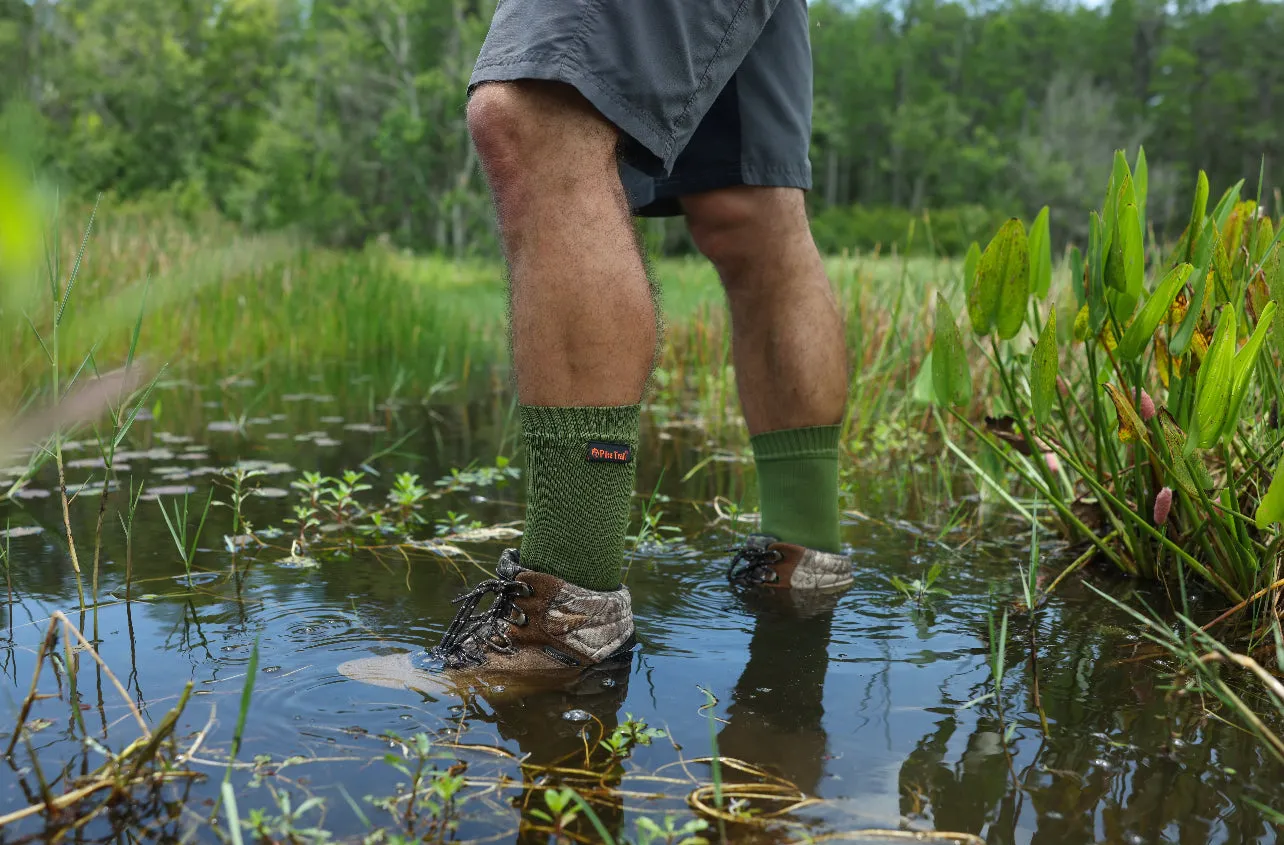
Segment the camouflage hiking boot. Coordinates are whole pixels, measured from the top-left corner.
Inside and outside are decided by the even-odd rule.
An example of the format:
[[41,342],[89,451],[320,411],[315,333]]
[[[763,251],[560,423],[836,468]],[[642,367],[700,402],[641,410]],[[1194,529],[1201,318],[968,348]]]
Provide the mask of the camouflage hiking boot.
[[726,575],[733,584],[746,587],[761,586],[781,589],[802,590],[829,590],[848,587],[853,583],[852,562],[846,555],[826,553],[796,545],[779,542],[776,538],[765,535],[750,535],[732,560]]
[[[453,601],[461,606],[439,645],[423,657],[440,662],[445,671],[462,670],[472,674],[519,676],[582,669],[627,658],[636,644],[629,591],[626,587],[600,592],[579,587],[554,576],[522,567],[516,549],[507,549],[500,558],[495,579],[485,581]],[[495,595],[490,607],[480,613],[473,613],[487,594]]]

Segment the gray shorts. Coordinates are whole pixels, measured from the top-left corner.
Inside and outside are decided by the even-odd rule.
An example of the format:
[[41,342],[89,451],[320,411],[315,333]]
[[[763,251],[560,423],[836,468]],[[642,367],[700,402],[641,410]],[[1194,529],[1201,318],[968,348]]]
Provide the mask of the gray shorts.
[[812,65],[806,0],[500,0],[470,80],[469,89],[483,82],[531,79],[560,81],[572,85],[622,132],[621,177],[635,213],[644,216],[679,215],[678,197],[736,185],[811,188],[810,141],[812,113]]

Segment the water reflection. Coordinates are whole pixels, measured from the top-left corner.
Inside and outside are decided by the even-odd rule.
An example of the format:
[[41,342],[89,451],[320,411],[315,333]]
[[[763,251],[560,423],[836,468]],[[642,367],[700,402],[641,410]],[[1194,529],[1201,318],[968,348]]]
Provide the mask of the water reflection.
[[[1041,692],[1051,736],[1045,737],[1032,699],[1028,621],[1010,618],[1002,718],[993,700],[962,707],[992,689],[986,614],[1011,599],[1015,558],[1027,553],[1028,538],[1006,526],[969,528],[982,536],[946,557],[912,512],[851,528],[859,579],[852,592],[820,602],[786,594],[730,594],[721,575],[734,528],[715,521],[706,504],[716,494],[738,501],[747,480],[738,461],[716,461],[687,480],[687,472],[711,453],[707,438],[668,428],[640,491],[662,479],[664,523],[684,530],[641,548],[629,574],[642,649],[615,685],[501,695],[496,690],[395,692],[350,682],[338,667],[358,656],[420,648],[438,639],[453,613],[449,600],[499,556],[499,547],[464,543],[470,558],[371,552],[327,556],[316,570],[277,567],[289,548],[289,534],[232,555],[222,543],[232,524],[226,508],[210,514],[197,565],[219,574],[189,590],[157,503],[143,502],[132,547],[109,511],[102,555],[102,589],[123,598],[124,571],[133,572],[133,602],[101,609],[100,651],[148,719],[161,717],[188,678],[198,691],[182,731],[200,731],[217,701],[220,715],[206,742],[214,757],[228,749],[250,650],[259,643],[260,663],[244,754],[334,756],[333,737],[358,726],[372,738],[351,743],[360,762],[306,769],[330,803],[326,823],[345,835],[365,832],[335,785],[391,795],[398,775],[367,762],[388,749],[373,736],[409,727],[470,744],[493,743],[513,758],[472,753],[469,775],[505,773],[519,788],[491,794],[485,809],[471,810],[460,839],[495,834],[499,841],[546,842],[544,786],[566,783],[604,799],[594,805],[613,836],[636,835],[632,813],[672,811],[686,819],[688,782],[670,784],[661,807],[634,796],[655,786],[641,776],[708,753],[711,710],[720,753],[757,766],[824,800],[787,817],[820,833],[866,826],[961,830],[997,843],[1277,842],[1277,833],[1248,799],[1279,807],[1284,772],[1242,730],[1165,689],[1160,665],[1120,663],[1137,640],[1130,621],[1068,582],[1036,620]],[[422,425],[404,449],[418,454],[375,461],[384,486],[398,470],[415,471],[426,485],[475,459],[510,453],[512,433],[504,401],[437,409],[440,418],[394,420],[360,411],[366,399],[326,384],[306,389],[339,397],[333,402],[270,400],[243,432],[210,430],[198,404],[180,390],[167,393],[165,425],[181,432],[163,438],[154,421],[138,424],[135,450],[170,449],[131,458],[134,480],[168,484],[166,468],[201,469],[181,457],[200,444],[212,467],[247,459],[280,461],[295,467],[263,482],[282,489],[303,468],[335,473],[356,466]],[[90,633],[93,615],[80,620],[55,498],[6,505],[2,518],[45,530],[13,538],[14,604],[0,600],[0,666],[8,704],[0,705],[0,732],[7,730],[30,683],[34,650],[51,610],[63,608]],[[488,524],[520,518],[520,485],[460,490],[431,501],[415,539],[433,537],[434,521],[451,509]],[[671,732],[680,752],[663,739],[615,763],[598,744],[631,713]],[[896,602],[886,576],[917,577],[938,558],[949,564],[942,582],[953,594],[922,608]],[[64,730],[67,712],[50,701],[38,714],[62,721],[32,736],[53,770],[84,751]],[[0,769],[0,816],[40,798],[11,768]],[[285,526],[295,499],[253,498],[248,512],[256,527]],[[799,828],[735,825],[731,840],[800,841]],[[91,538],[97,530],[97,499],[75,502],[70,517],[78,537]],[[220,768],[193,790],[193,804],[217,799]],[[81,690],[96,711],[99,682],[86,662]],[[246,808],[271,805],[237,773]],[[337,416],[387,426],[385,434],[347,429]],[[108,686],[106,716],[113,726],[127,715]],[[294,440],[296,433],[323,431],[343,446]],[[201,490],[192,501],[202,502],[209,475],[183,479]],[[705,711],[699,688],[709,688],[721,701]],[[860,486],[870,501],[883,484],[871,477]],[[1100,580],[1105,589],[1124,597],[1130,585]],[[597,834],[581,819],[575,832],[592,841]],[[46,674],[41,692],[57,692],[54,674]],[[69,483],[83,481],[94,469],[86,465]],[[218,415],[239,416],[235,402]]]
[[823,701],[833,614],[840,596],[836,594],[803,595],[776,591],[743,593],[741,597],[755,618],[747,661],[733,689],[727,709],[727,723],[717,735],[720,753],[776,772],[808,795],[816,795],[825,770],[828,748]]

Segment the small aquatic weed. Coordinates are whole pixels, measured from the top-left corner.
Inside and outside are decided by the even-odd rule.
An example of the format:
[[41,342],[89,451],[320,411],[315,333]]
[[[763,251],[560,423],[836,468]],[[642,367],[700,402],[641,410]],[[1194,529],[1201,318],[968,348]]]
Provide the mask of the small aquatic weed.
[[233,512],[233,528],[231,537],[253,534],[252,526],[244,516],[243,507],[245,501],[254,493],[254,489],[247,487],[248,480],[267,475],[263,470],[238,467],[225,468],[220,474],[223,483],[230,488],[230,500],[226,502],[213,501],[214,506],[230,508]]
[[667,736],[663,730],[650,728],[644,720],[636,718],[629,712],[624,722],[617,726],[608,737],[600,741],[601,747],[605,749],[614,757],[626,757],[636,745],[650,745],[653,739]]
[[530,809],[530,815],[553,826],[553,832],[555,836],[560,837],[565,829],[574,823],[579,815],[578,804],[574,790],[568,787],[560,790],[549,789],[544,792],[544,799],[547,810],[538,808]]
[[666,815],[660,824],[645,816],[639,817],[636,822],[637,834],[637,845],[654,845],[659,842],[668,845],[707,845],[708,841],[705,837],[697,835],[702,831],[707,830],[709,825],[706,820],[697,818],[688,820],[679,827],[674,817]]
[[927,603],[934,596],[950,596],[950,592],[934,585],[943,571],[943,563],[937,562],[930,567],[922,579],[917,578],[908,582],[895,575],[890,576],[889,580],[893,587],[906,599],[914,602],[920,606]]
[[[418,733],[406,740],[393,731],[387,737],[403,750],[401,754],[389,752],[382,760],[408,779],[408,783],[399,783],[397,795],[381,798],[365,797],[366,802],[391,814],[405,829],[407,834],[415,834],[423,839],[443,836],[456,827],[457,796],[467,784],[465,777],[455,769],[453,755],[435,750],[431,739],[426,733]],[[451,760],[452,766],[444,770],[436,768],[432,761],[437,759]]]
[[504,456],[498,456],[493,466],[476,467],[471,464],[464,469],[452,468],[450,474],[437,480],[435,486],[442,488],[442,492],[456,492],[479,486],[505,486],[508,481],[520,478],[520,469],[511,465],[510,459]]
[[[318,845],[335,841],[333,835],[323,828],[325,803],[324,799],[315,796],[308,798],[296,807],[292,807],[292,802],[288,792],[275,793],[278,815],[270,815],[266,809],[257,808],[250,811],[246,820],[241,822],[241,826],[266,842],[299,842],[304,841]],[[316,826],[303,826],[303,816],[314,810],[319,811],[321,816]]]
[[437,521],[435,531],[438,536],[445,536],[463,533],[480,529],[484,527],[480,520],[473,519],[466,513],[457,513],[447,510],[446,519]]
[[388,492],[388,498],[397,510],[397,526],[403,530],[412,523],[420,524],[424,521],[418,512],[430,492],[419,483],[419,475],[403,471],[396,476],[393,488]]

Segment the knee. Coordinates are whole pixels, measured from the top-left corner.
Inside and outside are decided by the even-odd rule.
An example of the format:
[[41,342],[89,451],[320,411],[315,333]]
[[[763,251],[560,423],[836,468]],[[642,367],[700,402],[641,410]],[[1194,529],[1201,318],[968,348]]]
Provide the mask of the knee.
[[732,188],[715,191],[685,199],[684,207],[690,234],[695,245],[720,273],[726,286],[734,286],[738,278],[748,275],[745,271],[757,266],[774,254],[783,254],[796,240],[800,230],[807,234],[806,216],[800,200],[787,190],[762,188]]
[[529,154],[532,144],[538,137],[538,121],[531,98],[515,85],[503,83],[493,83],[480,86],[469,99],[466,110],[467,127],[481,163],[488,175],[519,169],[522,157]]
[[574,89],[561,83],[524,82],[484,83],[470,96],[466,111],[467,127],[482,166],[491,182],[498,188],[532,175],[540,168],[556,168],[565,160],[592,158],[594,150],[613,160],[615,139],[611,128]]

